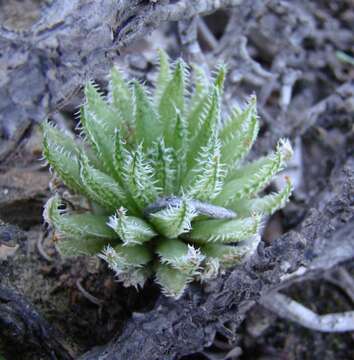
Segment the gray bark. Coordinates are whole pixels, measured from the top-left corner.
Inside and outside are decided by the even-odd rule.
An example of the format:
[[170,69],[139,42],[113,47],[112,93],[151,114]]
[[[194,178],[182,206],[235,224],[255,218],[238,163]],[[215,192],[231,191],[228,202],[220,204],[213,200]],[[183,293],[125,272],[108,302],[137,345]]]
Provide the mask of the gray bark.
[[18,355],[24,353],[29,354],[33,351],[36,357],[40,354],[46,359],[57,359],[68,360],[73,359],[69,346],[65,343],[61,334],[52,327],[23,296],[15,291],[0,284],[0,334],[2,342],[6,344],[5,350],[7,354],[14,356],[14,358],[18,358]]
[[19,32],[11,31],[0,26],[0,107],[0,123],[11,138],[17,125],[29,119],[33,121],[41,121],[63,105],[81,86],[88,79],[105,76],[113,61],[119,54],[119,50],[139,37],[146,36],[163,22],[180,20],[213,11],[220,7],[228,7],[240,5],[244,0],[182,0],[171,4],[167,1],[152,2],[137,0],[56,0],[37,22],[29,29]]

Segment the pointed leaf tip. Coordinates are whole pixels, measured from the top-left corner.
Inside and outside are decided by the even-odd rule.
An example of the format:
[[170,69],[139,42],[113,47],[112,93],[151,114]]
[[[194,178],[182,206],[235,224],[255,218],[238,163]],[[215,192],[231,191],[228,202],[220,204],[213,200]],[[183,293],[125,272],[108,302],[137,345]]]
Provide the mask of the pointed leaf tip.
[[184,233],[188,232],[191,228],[191,222],[196,215],[197,215],[194,208],[187,200],[183,200],[179,206],[173,207],[171,206],[165,209],[150,215],[152,216],[150,220],[157,230],[162,234],[168,238],[174,238]]
[[128,216],[120,209],[117,214],[110,217],[107,225],[113,229],[119,236],[125,245],[130,246],[134,245],[141,244],[148,241],[152,238],[157,235],[151,226],[143,220],[137,217],[132,216]]

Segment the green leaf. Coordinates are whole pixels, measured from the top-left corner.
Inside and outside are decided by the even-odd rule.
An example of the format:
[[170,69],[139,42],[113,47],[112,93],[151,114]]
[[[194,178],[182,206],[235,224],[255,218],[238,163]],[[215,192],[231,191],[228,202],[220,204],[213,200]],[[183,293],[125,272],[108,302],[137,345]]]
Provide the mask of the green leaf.
[[162,189],[162,194],[168,195],[174,193],[174,185],[176,177],[176,158],[175,160],[173,149],[166,147],[163,139],[159,139],[161,140],[155,145],[155,150],[153,153],[153,166],[155,174],[157,188],[158,187]]
[[174,138],[175,136],[174,145],[174,152],[173,150],[174,157],[174,165],[176,168],[175,182],[174,180],[176,194],[180,188],[181,184],[187,168],[186,165],[186,160],[188,149],[188,134],[187,125],[184,117],[178,111],[176,121],[176,126],[174,132]]
[[187,285],[192,279],[190,276],[174,268],[167,264],[163,264],[159,263],[156,270],[155,282],[161,286],[162,293],[166,296],[171,297],[178,299],[182,296]]
[[163,132],[166,145],[171,147],[174,142],[174,130],[176,125],[177,113],[184,114],[185,102],[185,87],[186,67],[184,62],[181,60],[176,63],[176,66],[173,75],[161,97],[161,99],[158,107],[159,111],[160,118],[164,126],[164,132]]
[[93,84],[89,83],[85,88],[86,102],[84,106],[81,110],[81,122],[83,131],[93,146],[96,153],[104,168],[110,175],[114,175],[114,167],[113,163],[112,150],[114,146],[114,136],[116,129],[120,129],[122,132],[122,121],[118,112],[113,110],[111,106],[101,95]]
[[85,188],[80,179],[78,158],[79,150],[72,138],[66,135],[62,134],[49,123],[43,123],[42,130],[43,128],[43,156],[65,184],[67,186],[72,190],[79,193],[85,193]]
[[228,267],[234,266],[239,264],[244,261],[246,257],[252,255],[256,249],[260,240],[260,236],[256,235],[247,241],[236,245],[232,245],[216,243],[208,243],[201,246],[202,253],[206,255],[210,259],[218,259],[221,265]]
[[128,187],[125,182],[125,181],[129,176],[127,172],[129,168],[129,162],[132,156],[127,147],[128,145],[122,137],[119,131],[117,129],[115,132],[114,146],[113,157],[113,164],[115,173],[114,177],[123,189],[124,188],[127,200],[125,207],[133,214],[139,214],[138,208]]
[[111,175],[115,173],[114,169],[112,151],[114,147],[114,138],[115,130],[119,127],[112,129],[108,128],[104,126],[97,116],[95,111],[86,106],[81,109],[81,115],[80,120],[82,125],[83,131],[91,143],[99,160],[102,164],[103,168]]
[[227,66],[225,64],[221,63],[219,64],[218,64],[215,71],[214,80],[215,87],[217,88],[221,96],[223,93],[224,84],[227,70]]
[[82,155],[80,165],[80,174],[81,180],[85,188],[87,194],[89,198],[102,206],[111,213],[122,206],[129,206],[125,192],[114,179],[102,172],[96,169],[89,164],[87,157],[83,156]]
[[110,76],[109,89],[109,93],[110,101],[121,122],[119,128],[126,137],[133,125],[133,110],[132,93],[128,83],[119,69],[113,67]]
[[221,220],[215,219],[199,221],[194,223],[191,232],[188,234],[189,238],[199,243],[212,242],[229,243],[233,243],[245,240],[257,234],[259,231],[261,223],[261,218],[258,214],[247,218],[231,220]]
[[118,245],[113,248],[112,246],[107,246],[99,255],[99,257],[106,261],[108,265],[115,273],[119,281],[123,282],[124,286],[142,287],[150,274],[150,268],[148,264],[152,259],[152,255],[145,245],[139,245],[127,247],[122,245]]
[[292,150],[290,142],[281,140],[278,144],[276,152],[271,154],[270,155],[255,162],[247,165],[237,171],[234,172],[234,177],[228,180],[225,185],[219,196],[215,199],[215,203],[226,206],[232,202],[239,199],[249,198],[261,191],[266,186],[267,186],[274,176],[284,168],[286,163],[292,156]]
[[115,248],[108,247],[103,252],[108,259],[105,259],[109,264],[114,262],[114,266],[124,268],[125,266],[129,266],[140,267],[149,263],[152,259],[152,255],[148,248],[144,245],[126,246],[119,244],[114,247]]
[[84,106],[85,110],[93,115],[96,124],[98,124],[104,129],[106,133],[110,133],[112,135],[116,128],[120,128],[122,121],[117,113],[110,105],[99,91],[97,86],[94,83],[90,82],[85,86],[84,90],[85,94],[86,102]]
[[191,228],[191,223],[192,219],[197,215],[194,209],[187,200],[183,200],[180,206],[176,207],[170,207],[150,215],[150,220],[157,230],[160,233],[168,238],[174,238],[184,233],[188,232]]
[[127,203],[126,208],[133,214],[139,214],[138,206],[134,199],[133,194],[129,191],[131,190],[129,186],[127,186],[126,179],[129,179],[129,175],[130,167],[132,159],[132,155],[128,148],[128,144],[122,138],[120,133],[117,129],[115,133],[114,143],[113,164],[115,173],[114,176],[120,184],[124,189],[127,197]]
[[64,153],[71,157],[77,158],[81,153],[85,152],[87,156],[95,165],[99,167],[99,163],[97,158],[90,148],[86,145],[83,141],[75,139],[73,135],[69,132],[62,130],[60,130],[48,121],[44,121],[41,125],[42,133],[44,138],[53,145],[56,145],[62,149]]
[[159,104],[161,97],[165,90],[171,78],[171,71],[169,62],[169,58],[167,54],[164,50],[160,49],[158,50],[159,60],[159,71],[155,87],[155,103]]
[[71,257],[84,255],[91,256],[95,255],[101,251],[107,246],[114,242],[110,239],[107,239],[95,237],[80,237],[77,236],[73,237],[66,237],[60,240],[56,243],[56,247],[61,255],[65,257]]
[[290,179],[286,176],[286,184],[283,189],[279,192],[267,195],[260,198],[250,199],[245,199],[239,200],[232,204],[230,204],[230,208],[234,210],[240,215],[247,216],[253,213],[260,213],[266,215],[272,215],[276,211],[284,207],[288,201],[291,195],[293,188]]
[[[217,68],[217,70],[214,79],[213,84],[209,86],[209,81],[204,80],[202,70],[199,71],[198,80],[196,87],[195,92],[197,92],[193,97],[190,110],[187,116],[188,132],[192,138],[200,127],[203,120],[209,110],[208,109],[210,106],[210,100],[212,96],[215,89],[217,89],[221,97],[223,85],[225,77],[226,68],[225,66],[221,66]],[[202,91],[204,87],[206,91]],[[206,88],[205,87],[208,84]]]
[[79,154],[80,150],[77,144],[73,138],[70,133],[59,130],[53,124],[48,121],[44,121],[41,126],[43,136],[45,140],[57,145],[61,147],[67,153],[71,155],[77,156]]
[[106,224],[108,219],[107,216],[95,215],[90,213],[74,214],[62,214],[59,208],[61,205],[60,200],[58,196],[54,196],[47,201],[43,214],[45,221],[52,225],[57,230],[61,236],[70,238],[75,237],[82,237],[84,238],[91,237],[109,239],[113,239],[118,238],[117,234],[110,228]]
[[242,110],[240,109],[234,109],[229,120],[226,123],[220,133],[220,137],[222,140],[222,161],[230,167],[233,167],[238,164],[247,155],[253,144],[258,134],[259,129],[259,125],[257,117],[256,104],[256,98],[254,95],[250,100],[246,108]]
[[119,209],[116,215],[111,216],[109,219],[108,225],[118,234],[120,238],[126,246],[130,246],[134,245],[141,244],[148,241],[152,238],[157,235],[150,225],[143,220],[137,217],[131,216],[126,216],[124,209]]
[[162,124],[157,113],[155,111],[146,89],[138,82],[134,80],[133,85],[135,123],[135,139],[137,143],[143,143],[144,149],[150,148],[153,142],[157,140],[161,134],[162,130]]
[[212,92],[207,101],[205,107],[205,111],[201,115],[199,128],[194,130],[191,134],[196,134],[194,138],[190,141],[190,145],[187,157],[187,163],[188,169],[194,168],[196,161],[196,156],[207,144],[209,140],[213,135],[220,121],[220,97],[219,90],[215,87]]
[[209,201],[217,196],[222,189],[226,173],[224,165],[220,162],[220,143],[215,133],[213,134],[206,146],[202,148],[198,155],[196,165],[193,169],[191,169],[185,179],[186,196],[204,201]]
[[140,210],[144,209],[151,202],[156,199],[161,190],[157,186],[152,166],[145,156],[141,144],[140,144],[134,152],[129,155],[124,165],[124,170],[123,174],[124,178],[124,182],[133,198]]
[[163,238],[158,241],[158,244],[156,250],[157,253],[160,257],[161,262],[168,264],[182,272],[192,276],[196,275],[200,267],[204,257],[197,248],[191,245],[186,244],[180,240],[176,239],[165,239]]
[[[200,103],[204,99],[207,94],[209,89],[210,83],[208,76],[206,74],[204,69],[196,64],[193,64],[192,67],[193,69],[194,89],[193,93],[190,100],[189,107],[189,113],[193,113],[193,112]],[[193,128],[192,124],[191,123],[191,128]]]
[[124,183],[124,174],[125,168],[127,164],[127,159],[131,156],[126,143],[123,139],[120,132],[116,129],[114,139],[113,164],[115,172],[115,179],[116,177],[122,186]]

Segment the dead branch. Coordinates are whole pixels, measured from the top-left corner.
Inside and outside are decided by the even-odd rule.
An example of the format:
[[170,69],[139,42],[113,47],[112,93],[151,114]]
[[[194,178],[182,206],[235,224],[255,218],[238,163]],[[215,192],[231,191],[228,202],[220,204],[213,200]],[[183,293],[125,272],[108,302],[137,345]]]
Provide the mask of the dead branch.
[[173,3],[163,0],[156,2],[133,0],[112,1],[108,0],[56,0],[37,23],[26,31],[16,32],[0,27],[0,76],[1,80],[0,95],[0,123],[11,136],[17,125],[25,120],[40,121],[65,104],[87,78],[104,77],[120,49],[140,37],[145,36],[164,22],[191,18],[199,14],[207,13],[222,7],[248,6],[245,0],[183,0]]
[[293,321],[307,328],[323,332],[346,332],[354,330],[354,311],[349,311],[341,313],[328,314],[324,315],[319,315],[296,301],[283,294],[277,293],[273,293],[269,296],[265,296],[260,299],[260,304],[280,317]]
[[5,348],[7,354],[11,354],[16,355],[20,353],[30,353],[30,351],[35,350],[36,354],[41,354],[49,359],[61,359],[66,360],[73,359],[74,354],[66,343],[61,335],[48,324],[34,308],[32,305],[19,294],[10,289],[0,285],[0,336],[2,344]]
[[200,65],[209,75],[209,69],[204,55],[200,47],[197,37],[198,18],[196,17],[186,20],[180,21],[178,24],[179,39],[180,39],[182,49],[184,56],[188,63],[192,64],[194,63]]

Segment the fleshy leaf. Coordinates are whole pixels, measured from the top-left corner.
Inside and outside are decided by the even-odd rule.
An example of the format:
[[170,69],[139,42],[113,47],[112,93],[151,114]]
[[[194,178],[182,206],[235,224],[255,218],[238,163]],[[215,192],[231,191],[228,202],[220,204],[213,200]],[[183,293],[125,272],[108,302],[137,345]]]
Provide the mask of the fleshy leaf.
[[174,238],[184,233],[188,232],[191,228],[191,222],[196,215],[196,213],[194,209],[187,200],[183,200],[179,207],[169,207],[163,210],[159,211],[155,213],[150,215],[150,221],[161,234],[169,238]]
[[230,118],[222,130],[220,134],[222,141],[222,161],[230,167],[232,167],[239,163],[249,151],[253,144],[257,136],[259,129],[259,125],[257,117],[256,104],[256,98],[254,95],[250,100],[246,108],[242,110],[238,109],[234,109]]
[[114,141],[113,164],[115,172],[115,178],[117,178],[120,182],[122,186],[124,183],[124,173],[127,160],[129,158],[130,154],[127,148],[127,145],[121,134],[117,129],[115,133]]
[[117,114],[103,96],[98,90],[98,87],[93,83],[91,82],[86,85],[84,90],[85,94],[86,102],[84,108],[90,113],[92,113],[95,118],[96,123],[100,125],[108,133],[112,133],[115,129],[120,127],[121,123],[121,120]]
[[[185,178],[186,184],[185,186],[187,190],[186,195],[192,198],[204,201],[209,201],[217,196],[222,189],[226,173],[224,165],[220,162],[220,143],[215,134],[214,133],[209,140],[207,145],[201,149],[200,153],[198,154],[197,161],[195,168],[191,169]],[[193,181],[191,185],[187,183]]]
[[[189,135],[193,138],[201,126],[201,124],[207,113],[210,106],[210,100],[215,89],[217,89],[221,96],[225,75],[225,66],[220,66],[217,71],[212,85],[211,85],[205,90],[207,90],[203,95],[201,94],[197,97],[200,97],[199,101],[194,101],[193,107],[191,108],[187,117],[188,131]],[[202,87],[205,82],[201,79],[199,80],[202,84],[198,85],[198,87]]]
[[274,176],[284,168],[286,163],[292,156],[292,150],[290,142],[281,140],[278,144],[276,152],[251,164],[246,165],[237,172],[234,172],[234,178],[228,179],[220,194],[215,200],[216,204],[222,204],[225,206],[238,199],[248,198],[260,192],[265,186],[267,186]]
[[[207,95],[210,84],[209,79],[205,72],[205,71],[202,67],[195,64],[192,65],[193,71],[193,76],[195,85],[194,88],[193,94],[190,101],[189,106],[189,113],[193,113],[193,111],[204,98]],[[193,127],[192,125],[191,123],[191,127]]]
[[227,66],[225,64],[221,63],[217,65],[214,76],[214,83],[220,94],[221,96],[223,93],[223,91],[226,74],[227,70]]
[[89,198],[104,207],[108,211],[112,212],[122,206],[126,206],[127,202],[127,198],[124,191],[114,179],[99,170],[96,169],[89,164],[88,159],[82,155],[80,165],[80,174],[81,180],[84,186],[85,186],[86,192]]
[[169,63],[169,58],[167,54],[164,50],[160,49],[158,50],[159,60],[159,71],[156,83],[155,92],[155,102],[158,104],[160,101],[162,95],[171,78],[171,71]]
[[157,113],[155,111],[149,96],[145,88],[135,80],[133,83],[134,94],[134,98],[135,130],[135,140],[139,143],[143,143],[144,148],[147,149],[151,147],[152,143],[156,141],[161,134],[162,128],[162,124]]
[[150,266],[146,265],[142,268],[133,268],[129,270],[117,273],[116,272],[117,281],[122,282],[124,287],[128,287],[132,286],[136,288],[138,291],[138,289],[143,287],[148,278],[152,276],[152,270]]
[[260,236],[257,235],[242,243],[236,245],[232,245],[216,243],[208,243],[201,246],[202,253],[211,258],[215,258],[219,260],[220,264],[226,267],[230,267],[239,264],[244,261],[246,257],[252,255],[256,249],[260,240]]
[[117,215],[114,215],[109,218],[108,226],[112,228],[119,236],[120,238],[126,246],[130,246],[134,245],[141,244],[148,241],[152,238],[157,235],[153,229],[148,223],[141,219],[137,217],[131,216],[127,216],[125,209],[120,209],[117,211]]
[[50,124],[45,121],[42,126],[43,132],[43,156],[65,184],[67,186],[72,190],[79,193],[85,193],[85,188],[80,180],[79,169],[79,164],[78,160],[79,150],[72,138],[64,134],[62,134]]
[[119,128],[126,136],[132,126],[133,122],[133,105],[131,100],[132,96],[131,90],[126,80],[119,69],[113,67],[111,73],[109,87],[110,101],[114,109],[118,114],[121,121]]
[[98,158],[102,164],[104,168],[110,175],[114,175],[114,170],[112,149],[114,148],[114,136],[115,130],[118,126],[114,128],[111,126],[107,127],[98,117],[96,110],[92,110],[88,105],[81,109],[81,115],[80,119],[82,126],[83,131],[86,136],[92,144],[96,154]]
[[177,193],[179,189],[182,181],[182,179],[185,174],[187,168],[186,163],[186,159],[188,151],[189,146],[188,141],[187,125],[185,119],[180,112],[177,112],[176,125],[174,132],[174,152],[173,150],[174,158],[174,163],[176,168],[176,178],[174,182],[177,190]]
[[174,154],[173,149],[166,147],[162,138],[155,146],[155,152],[153,153],[155,177],[157,182],[157,186],[162,189],[162,193],[167,195],[173,193],[176,174],[175,164],[176,160]]
[[160,257],[162,263],[168,264],[182,272],[192,276],[192,275],[196,275],[204,258],[199,249],[195,248],[194,246],[185,244],[185,243],[178,239],[160,239],[157,246],[156,251]]
[[199,128],[194,130],[194,132],[189,135],[194,136],[190,142],[190,146],[188,150],[187,163],[188,169],[194,168],[196,161],[196,156],[207,144],[209,140],[213,135],[220,121],[220,97],[219,90],[215,87],[212,92],[207,101],[205,107],[205,111],[201,114]]
[[155,282],[161,286],[162,293],[166,296],[172,297],[178,300],[183,294],[185,289],[188,284],[192,279],[190,276],[178,270],[167,264],[163,264],[159,263],[156,270]]
[[272,215],[276,211],[284,207],[288,201],[291,195],[293,188],[290,179],[286,176],[286,184],[282,190],[278,192],[267,195],[260,198],[248,199],[239,200],[229,206],[234,210],[240,215],[247,216],[255,212],[260,213],[266,215]]
[[154,200],[156,199],[161,189],[158,188],[153,169],[150,162],[146,158],[142,145],[140,144],[134,152],[128,156],[125,162],[123,172],[124,182],[135,202],[141,210]]
[[62,256],[66,257],[70,257],[84,255],[91,256],[95,255],[101,251],[105,247],[112,243],[112,239],[107,239],[95,237],[80,237],[77,236],[73,237],[66,237],[60,240],[56,243],[56,247]]
[[181,60],[176,63],[174,72],[171,79],[161,97],[158,109],[161,120],[164,125],[164,137],[166,145],[170,147],[173,145],[174,139],[174,134],[173,132],[176,126],[177,112],[183,114],[185,106],[185,87],[186,67],[184,62]]
[[106,225],[107,220],[107,216],[95,215],[90,213],[74,214],[62,214],[59,209],[61,204],[58,196],[54,196],[47,201],[43,215],[46,222],[52,225],[58,232],[60,236],[71,238],[73,237],[84,238],[92,237],[108,239],[113,239],[118,238],[118,235]]
[[145,245],[126,246],[119,244],[114,247],[108,246],[110,247],[105,248],[103,252],[100,257],[107,261],[110,267],[114,268],[115,272],[123,271],[132,267],[136,267],[137,268],[147,264],[152,260],[152,254]]
[[142,287],[150,273],[150,268],[147,264],[152,260],[152,255],[146,247],[142,245],[127,247],[120,245],[113,247],[108,245],[99,255],[99,257],[106,261],[108,265],[115,273],[119,281],[123,282],[124,286]]
[[69,133],[62,131],[58,129],[52,124],[48,121],[43,121],[41,129],[42,127],[43,136],[46,140],[63,148],[62,150],[71,155],[79,155],[80,150],[77,144],[74,139]]
[[188,234],[189,238],[199,243],[212,242],[229,243],[233,243],[245,240],[255,235],[259,232],[261,222],[261,218],[258,214],[247,218],[229,220],[221,220],[215,219],[199,221],[194,223],[192,231]]

